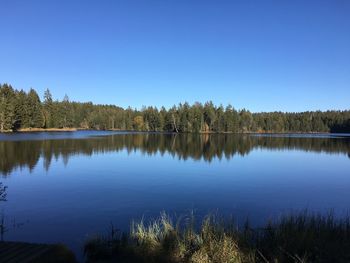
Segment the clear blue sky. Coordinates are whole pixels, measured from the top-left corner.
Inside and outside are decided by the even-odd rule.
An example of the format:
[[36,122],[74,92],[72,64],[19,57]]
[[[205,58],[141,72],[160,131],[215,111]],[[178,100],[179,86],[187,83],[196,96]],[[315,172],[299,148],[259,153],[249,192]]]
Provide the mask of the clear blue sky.
[[168,106],[185,101],[191,102],[212,100],[216,104],[232,104],[237,108],[245,108],[255,111],[292,111],[338,109],[350,109],[350,1],[346,0],[281,0],[238,0],[234,1],[178,0],[139,1],[135,0],[115,1],[100,0],[62,1],[0,0],[0,83],[8,82],[15,87],[27,90],[31,87],[37,89],[41,96],[46,88],[50,89],[55,98],[61,99],[67,93],[71,100],[135,107],[139,108],[143,105]]

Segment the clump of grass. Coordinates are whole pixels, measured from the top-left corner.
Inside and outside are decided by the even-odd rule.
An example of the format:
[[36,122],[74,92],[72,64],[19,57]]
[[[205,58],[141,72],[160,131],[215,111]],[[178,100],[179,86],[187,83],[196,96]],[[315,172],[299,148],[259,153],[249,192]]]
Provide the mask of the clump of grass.
[[185,219],[179,220],[175,223],[169,216],[163,212],[159,218],[146,223],[142,220],[131,224],[131,232],[127,235],[120,234],[107,238],[97,238],[88,242],[84,248],[89,262],[99,262],[103,259],[113,262],[142,262],[159,263],[163,262],[176,263],[252,263],[267,262],[280,263],[289,262],[293,263],[316,262],[350,262],[350,224],[349,219],[341,220],[336,220],[333,215],[326,216],[312,215],[305,212],[297,215],[283,217],[275,222],[269,222],[264,228],[252,229],[247,223],[244,228],[238,228],[233,222],[220,219],[212,215],[206,217],[197,228],[193,216]]
[[204,262],[221,263],[236,263],[244,262],[245,255],[240,249],[234,233],[225,228],[224,225],[216,223],[214,216],[209,216],[203,221],[199,230],[195,231],[193,219],[188,223],[183,226],[178,222],[175,226],[170,217],[162,213],[159,219],[153,221],[146,225],[141,221],[132,224],[131,233],[131,239],[135,242],[137,254],[142,255],[146,258],[152,258],[162,262],[187,262],[200,263]]

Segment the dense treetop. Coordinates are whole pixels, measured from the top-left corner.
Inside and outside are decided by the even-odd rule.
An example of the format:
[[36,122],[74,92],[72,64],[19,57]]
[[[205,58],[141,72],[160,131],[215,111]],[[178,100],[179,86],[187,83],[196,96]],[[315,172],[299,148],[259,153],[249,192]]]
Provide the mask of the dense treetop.
[[125,109],[112,105],[95,105],[91,102],[83,103],[70,101],[67,95],[62,101],[54,100],[49,90],[45,90],[44,101],[41,101],[36,91],[32,89],[28,92],[14,89],[8,84],[0,84],[0,131],[6,131],[27,128],[72,128],[95,129],[112,129],[146,131],[187,132],[243,132],[350,132],[350,110],[344,111],[312,111],[296,113],[273,112],[253,113],[245,109],[237,110],[232,106],[216,106],[212,102],[188,104],[182,103],[169,109],[152,107],[144,107],[140,110],[129,108]]

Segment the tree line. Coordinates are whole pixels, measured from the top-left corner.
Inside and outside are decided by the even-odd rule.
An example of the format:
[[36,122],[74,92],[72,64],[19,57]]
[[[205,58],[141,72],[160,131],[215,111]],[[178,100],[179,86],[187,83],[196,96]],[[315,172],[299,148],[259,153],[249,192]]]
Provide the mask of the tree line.
[[67,95],[61,101],[54,100],[50,91],[46,89],[42,102],[36,90],[32,89],[27,92],[15,89],[9,84],[0,84],[0,131],[14,131],[27,128],[74,128],[107,130],[111,129],[142,131],[187,132],[193,133],[206,132],[231,132],[235,133],[258,132],[273,132],[277,133],[290,132],[350,132],[350,110],[342,111],[311,111],[294,113],[274,112],[253,113],[245,109],[237,110],[231,104],[225,107],[221,105],[217,106],[211,102],[190,104],[186,102],[170,108],[144,107],[140,110],[129,108],[124,109],[114,105],[96,105],[91,102],[85,103],[70,101]]

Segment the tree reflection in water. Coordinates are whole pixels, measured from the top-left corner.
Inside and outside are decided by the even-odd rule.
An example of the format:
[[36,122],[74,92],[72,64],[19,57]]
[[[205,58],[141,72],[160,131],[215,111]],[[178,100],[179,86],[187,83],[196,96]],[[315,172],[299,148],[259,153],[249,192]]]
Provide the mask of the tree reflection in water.
[[30,172],[36,165],[41,157],[43,160],[44,166],[48,171],[52,159],[63,158],[67,164],[69,157],[80,154],[92,156],[94,153],[117,152],[125,149],[129,152],[138,151],[148,155],[170,153],[173,157],[185,160],[189,158],[196,160],[202,160],[209,162],[216,158],[220,159],[225,158],[229,159],[237,155],[243,156],[249,154],[253,149],[290,150],[296,149],[306,151],[343,154],[350,156],[350,137],[295,136],[263,136],[249,135],[221,134],[169,134],[147,133],[131,133],[105,136],[91,137],[79,139],[40,140],[24,141],[0,141],[0,173],[4,176],[8,176],[15,168],[29,168]]

